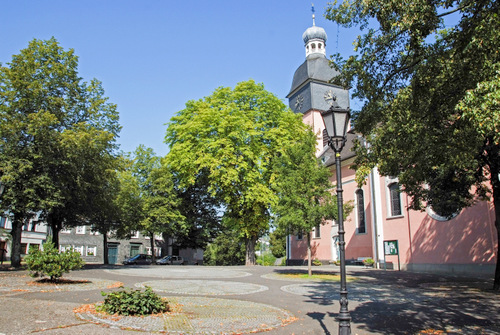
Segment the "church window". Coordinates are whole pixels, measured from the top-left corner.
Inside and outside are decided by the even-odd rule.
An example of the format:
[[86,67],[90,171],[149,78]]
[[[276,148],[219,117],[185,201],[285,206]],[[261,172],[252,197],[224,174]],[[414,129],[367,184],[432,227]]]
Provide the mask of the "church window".
[[366,223],[365,210],[364,197],[364,193],[362,189],[358,189],[355,193],[356,205],[356,215],[357,223],[357,233],[363,234],[366,233]]
[[401,202],[401,194],[398,183],[390,183],[388,187],[389,191],[390,211],[391,216],[400,216],[402,215]]
[[312,49],[314,50],[316,47],[315,43],[312,43]]

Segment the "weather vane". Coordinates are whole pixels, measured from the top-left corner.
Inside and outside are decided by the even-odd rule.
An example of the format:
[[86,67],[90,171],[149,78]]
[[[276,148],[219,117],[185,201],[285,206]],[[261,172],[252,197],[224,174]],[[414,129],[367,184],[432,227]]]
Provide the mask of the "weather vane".
[[314,3],[311,3],[312,7],[311,6],[312,16],[313,22],[313,26],[315,26],[315,14]]

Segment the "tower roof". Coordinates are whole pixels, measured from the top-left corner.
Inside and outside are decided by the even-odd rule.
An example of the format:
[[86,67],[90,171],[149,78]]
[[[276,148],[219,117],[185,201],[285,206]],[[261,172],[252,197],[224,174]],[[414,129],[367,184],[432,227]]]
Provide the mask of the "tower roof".
[[334,69],[330,66],[329,60],[321,54],[315,54],[307,57],[305,61],[299,66],[294,75],[290,92],[287,97],[288,97],[292,94],[298,89],[307,83],[311,81],[323,83],[329,83],[331,79],[339,75],[339,72]]
[[303,34],[302,36],[305,46],[311,40],[320,40],[324,42],[322,43],[326,43],[327,37],[327,35],[325,31],[322,27],[320,27],[313,25],[313,26],[308,28]]

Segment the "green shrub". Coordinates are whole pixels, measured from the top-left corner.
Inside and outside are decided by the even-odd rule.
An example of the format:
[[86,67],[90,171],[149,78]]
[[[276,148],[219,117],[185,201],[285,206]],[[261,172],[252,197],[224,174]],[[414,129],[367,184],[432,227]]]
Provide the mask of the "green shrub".
[[45,276],[50,277],[50,281],[57,281],[64,273],[68,273],[72,270],[79,269],[85,264],[81,258],[80,253],[73,250],[67,250],[63,252],[59,252],[49,238],[43,246],[43,250],[35,248],[31,248],[28,255],[25,258],[26,263],[32,277],[41,277]]
[[363,264],[366,266],[373,266],[374,262],[375,261],[371,258],[367,258],[363,260]]
[[151,288],[146,286],[145,291],[137,290],[128,290],[126,289],[109,293],[101,292],[102,295],[106,297],[104,302],[98,309],[109,314],[115,314],[127,316],[130,315],[147,315],[165,312],[169,310],[168,303],[164,300],[160,296],[153,292]]
[[313,263],[313,265],[317,266],[321,266],[322,264],[322,263],[319,259],[315,258],[317,259],[314,259],[312,263]]
[[256,261],[258,265],[269,266],[270,266],[274,265],[276,261],[276,257],[275,257],[271,254],[266,254],[262,256],[258,256]]

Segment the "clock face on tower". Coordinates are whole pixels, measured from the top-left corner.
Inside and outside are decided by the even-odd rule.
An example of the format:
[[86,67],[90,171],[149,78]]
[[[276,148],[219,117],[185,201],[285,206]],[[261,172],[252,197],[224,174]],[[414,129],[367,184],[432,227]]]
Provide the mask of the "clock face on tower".
[[295,104],[295,109],[297,112],[301,110],[303,106],[304,101],[304,97],[300,94],[299,94],[296,99]]
[[333,91],[330,89],[331,90],[327,90],[324,94],[324,98],[325,102],[332,106],[334,105],[337,99],[337,98]]

